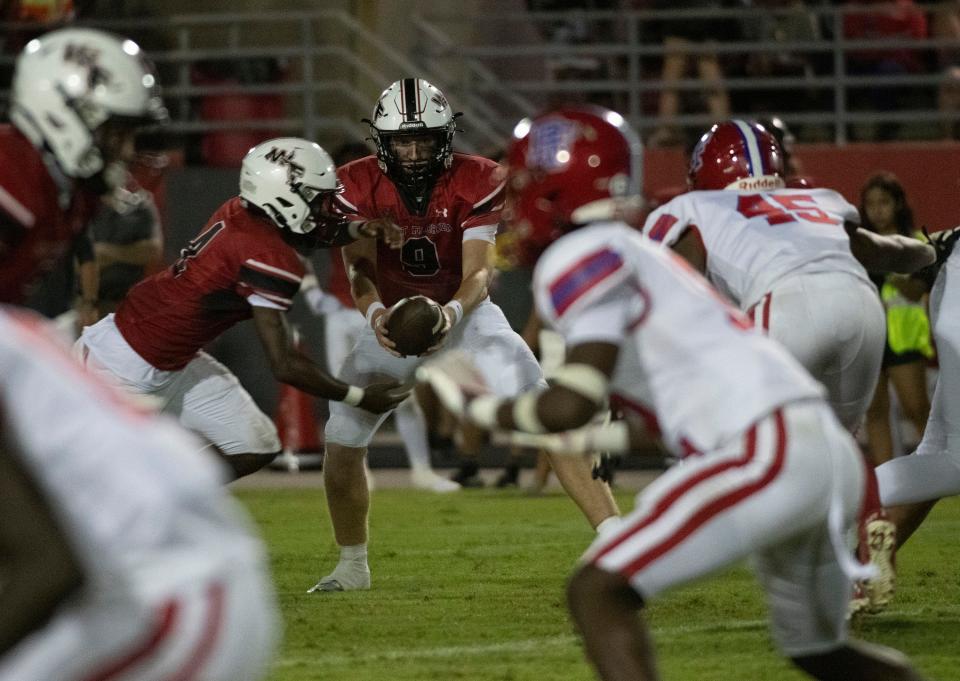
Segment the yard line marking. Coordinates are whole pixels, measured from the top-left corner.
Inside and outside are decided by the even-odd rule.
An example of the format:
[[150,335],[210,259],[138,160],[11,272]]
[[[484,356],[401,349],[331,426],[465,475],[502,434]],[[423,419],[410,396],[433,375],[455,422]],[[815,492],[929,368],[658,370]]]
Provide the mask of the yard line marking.
[[[554,648],[578,645],[580,639],[572,634],[476,645],[429,647],[415,649],[383,650],[367,650],[348,655],[339,653],[318,653],[314,655],[284,656],[276,662],[279,667],[291,667],[317,663],[337,665],[346,665],[360,661],[396,661],[418,659],[443,659],[474,655],[479,656],[500,653],[518,653],[542,651],[544,647]],[[717,631],[745,631],[753,629],[766,629],[768,624],[766,619],[748,620],[725,620],[697,625],[684,625],[672,627],[652,627],[654,636],[667,638],[674,635],[701,634]],[[871,616],[871,620],[899,619],[933,615],[929,608],[911,610],[891,611]],[[938,623],[946,622],[941,616],[953,614],[941,612],[938,608]]]

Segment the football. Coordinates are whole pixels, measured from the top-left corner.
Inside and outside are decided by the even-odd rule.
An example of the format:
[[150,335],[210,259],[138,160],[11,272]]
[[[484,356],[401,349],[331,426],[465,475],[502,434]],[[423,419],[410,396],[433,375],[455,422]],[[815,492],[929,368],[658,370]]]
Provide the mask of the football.
[[442,308],[435,300],[422,296],[415,296],[399,302],[392,310],[386,322],[387,336],[395,343],[397,352],[405,356],[416,356],[422,354],[436,343],[444,323]]

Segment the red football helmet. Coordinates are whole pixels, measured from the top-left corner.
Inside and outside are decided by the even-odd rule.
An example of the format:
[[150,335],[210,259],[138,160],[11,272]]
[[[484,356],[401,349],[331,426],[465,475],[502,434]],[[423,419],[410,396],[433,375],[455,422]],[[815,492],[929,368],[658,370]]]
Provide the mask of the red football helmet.
[[639,139],[620,114],[600,107],[578,106],[559,109],[517,124],[507,155],[508,174],[506,207],[503,214],[508,227],[500,253],[513,266],[531,266],[547,246],[568,231],[592,221],[617,217],[617,198],[639,196],[642,170],[642,146]]
[[784,167],[783,152],[775,136],[758,123],[734,119],[716,124],[702,136],[692,154],[688,174],[688,183],[693,190],[764,190],[784,187]]

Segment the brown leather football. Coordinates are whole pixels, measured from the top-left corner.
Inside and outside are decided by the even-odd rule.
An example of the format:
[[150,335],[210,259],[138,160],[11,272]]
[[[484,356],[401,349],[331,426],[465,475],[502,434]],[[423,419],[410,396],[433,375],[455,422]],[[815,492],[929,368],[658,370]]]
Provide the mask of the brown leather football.
[[422,296],[414,296],[403,301],[394,308],[386,322],[387,335],[396,345],[396,350],[401,354],[407,356],[419,356],[436,343],[444,322],[442,308],[437,302]]

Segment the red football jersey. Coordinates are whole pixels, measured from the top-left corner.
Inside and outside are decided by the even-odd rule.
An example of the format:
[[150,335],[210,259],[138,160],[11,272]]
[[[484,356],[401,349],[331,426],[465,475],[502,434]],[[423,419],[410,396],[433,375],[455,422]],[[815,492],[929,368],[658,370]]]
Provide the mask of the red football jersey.
[[288,310],[304,276],[304,267],[295,250],[283,240],[280,230],[270,222],[253,214],[244,208],[238,196],[224,204],[215,212],[199,235],[181,250],[179,259],[170,267],[142,281],[132,288],[116,312],[115,321],[123,337],[138,354],[159,370],[177,370],[183,368],[199,350],[236,323],[251,317],[253,304]]
[[449,301],[460,286],[462,278],[462,247],[464,232],[470,229],[499,225],[503,197],[503,184],[496,162],[477,156],[454,154],[451,167],[438,178],[424,214],[418,215],[409,210],[395,186],[380,169],[375,156],[359,159],[340,168],[338,174],[344,186],[344,192],[338,196],[342,209],[353,219],[390,218],[404,230],[404,246],[400,249],[392,249],[380,240],[377,246],[377,287],[384,304],[388,307],[404,297],[421,294],[443,303]]
[[[85,228],[98,204],[96,196],[74,190],[73,182],[62,176],[56,168],[51,172],[42,155],[23,134],[10,125],[0,125],[0,302],[19,303],[25,298],[30,284],[42,273],[52,268],[67,251],[76,236]],[[55,181],[53,171],[60,180]]]

